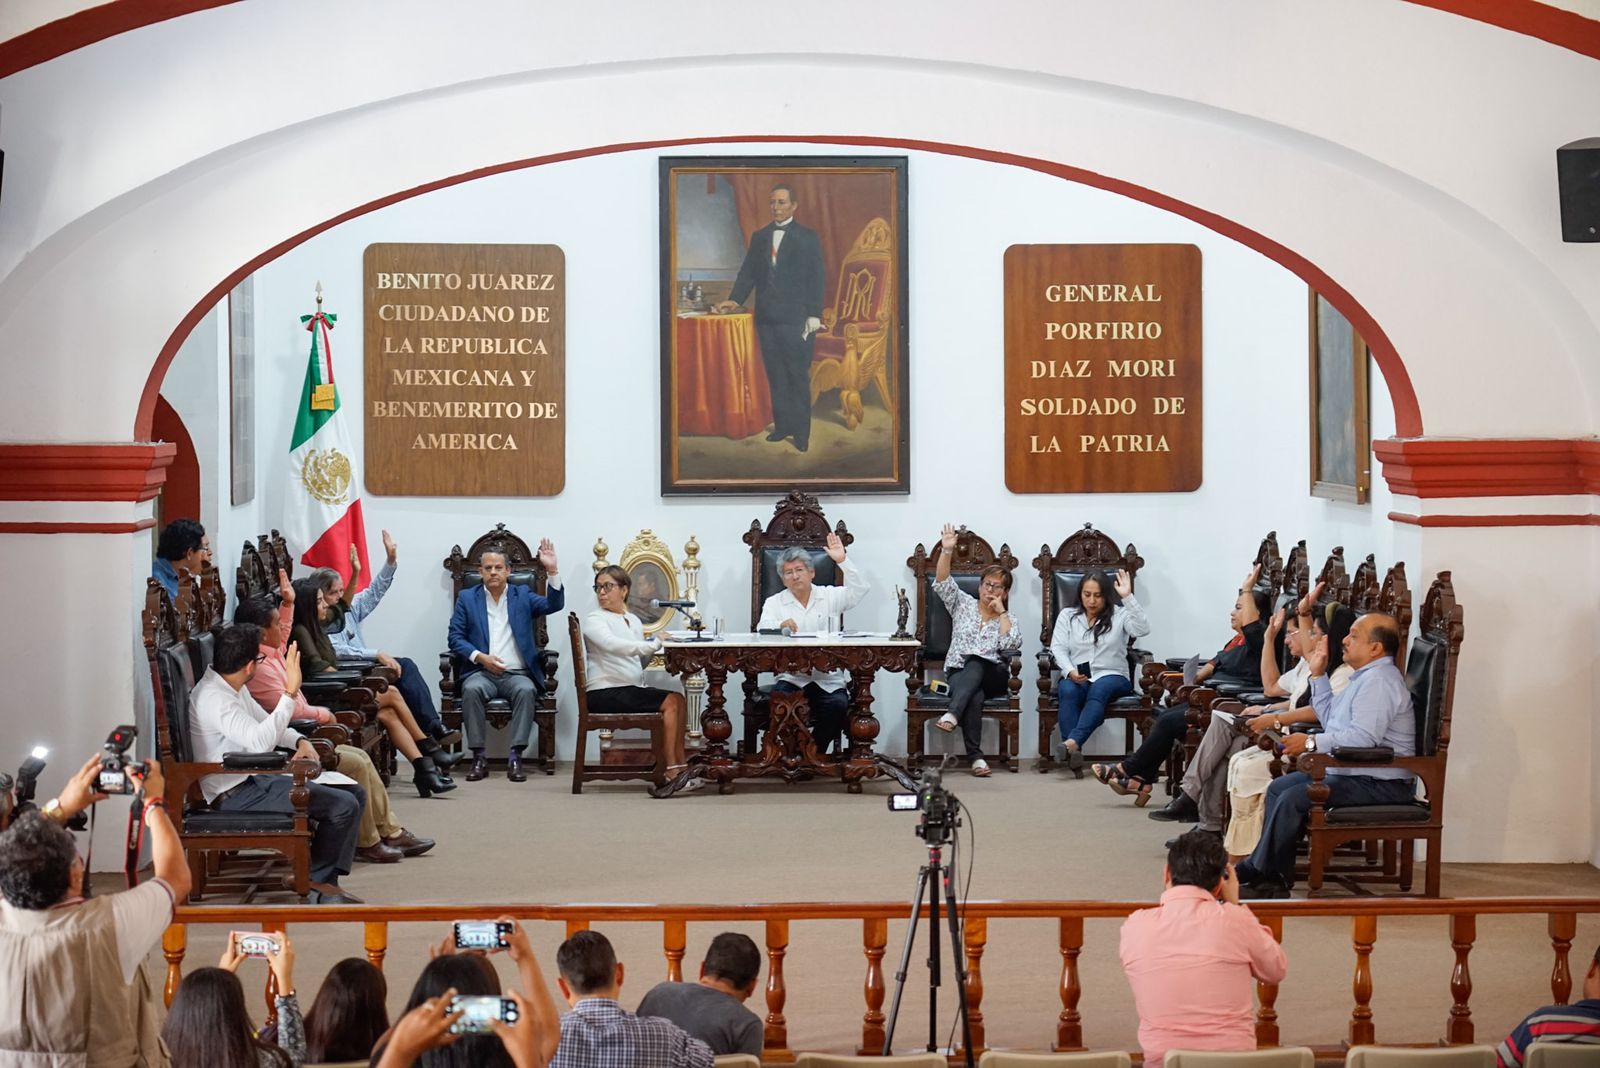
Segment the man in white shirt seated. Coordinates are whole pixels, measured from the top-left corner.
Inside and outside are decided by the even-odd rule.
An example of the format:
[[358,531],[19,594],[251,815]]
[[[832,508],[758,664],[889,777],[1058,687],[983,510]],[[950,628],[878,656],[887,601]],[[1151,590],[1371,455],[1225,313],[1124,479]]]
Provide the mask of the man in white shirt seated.
[[645,639],[642,621],[626,609],[632,579],[624,569],[611,564],[596,574],[594,590],[600,606],[586,615],[583,621],[584,643],[587,657],[586,698],[590,711],[602,714],[661,714],[664,722],[664,756],[670,774],[676,774],[684,764],[684,734],[686,703],[682,693],[642,685],[645,666],[662,647],[660,638]]
[[[826,539],[826,553],[838,566],[844,578],[841,586],[813,586],[815,572],[808,549],[792,546],[782,554],[779,573],[786,589],[766,599],[757,629],[786,629],[794,633],[815,633],[842,629],[841,615],[857,606],[871,589],[861,572],[848,559],[841,539],[831,532]],[[820,753],[839,741],[849,708],[848,674],[842,670],[806,674],[780,673],[773,692],[795,692],[803,689],[809,706],[813,737]]]
[[0,1014],[0,1064],[71,1064],[97,1068],[130,1068],[168,1063],[159,1039],[160,986],[150,982],[142,966],[172,920],[174,903],[188,895],[191,880],[178,835],[167,815],[160,764],[126,765],[146,801],[141,819],[149,833],[154,876],[133,889],[84,900],[85,871],[73,837],[63,824],[106,796],[95,791],[102,760],[98,754],[79,770],[58,798],[18,817],[0,838]]
[[[236,624],[216,630],[213,663],[191,693],[190,737],[195,762],[220,763],[226,753],[261,753],[280,747],[294,749],[295,759],[319,760],[309,742],[289,727],[301,681],[298,649],[291,642],[286,653],[284,691],[271,712],[263,709],[246,689],[260,659],[261,628],[248,624]],[[341,890],[337,879],[351,870],[366,796],[358,785],[329,786],[309,782],[309,815],[315,824],[310,847],[311,902],[332,904],[359,903],[359,899]],[[214,810],[293,813],[291,775],[247,775],[217,774],[199,780],[204,797]]]

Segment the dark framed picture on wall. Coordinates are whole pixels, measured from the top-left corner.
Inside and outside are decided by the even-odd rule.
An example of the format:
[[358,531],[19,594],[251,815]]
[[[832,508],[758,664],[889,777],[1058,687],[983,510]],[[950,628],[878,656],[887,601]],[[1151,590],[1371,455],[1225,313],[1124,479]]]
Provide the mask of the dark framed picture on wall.
[[663,157],[660,162],[662,494],[781,494],[799,487],[814,493],[905,493],[909,491],[907,157]]
[[1310,491],[1313,496],[1362,504],[1368,501],[1371,463],[1371,438],[1369,414],[1369,350],[1352,325],[1339,311],[1313,290],[1309,294]]

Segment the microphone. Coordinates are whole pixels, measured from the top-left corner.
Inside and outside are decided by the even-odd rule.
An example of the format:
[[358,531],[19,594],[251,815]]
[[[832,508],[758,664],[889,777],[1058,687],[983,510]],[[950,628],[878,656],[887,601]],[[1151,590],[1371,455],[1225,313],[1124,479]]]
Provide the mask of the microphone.
[[652,599],[650,603],[652,608],[670,608],[685,609],[694,608],[697,603],[693,600],[682,600]]

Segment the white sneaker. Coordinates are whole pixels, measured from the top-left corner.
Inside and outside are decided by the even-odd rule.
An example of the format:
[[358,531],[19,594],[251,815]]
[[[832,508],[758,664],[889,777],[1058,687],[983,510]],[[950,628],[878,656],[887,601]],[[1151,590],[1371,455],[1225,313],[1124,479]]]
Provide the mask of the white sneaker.
[[990,768],[986,761],[981,757],[973,760],[971,766],[971,772],[974,776],[981,777],[988,777],[991,773]]
[[957,719],[952,714],[947,712],[940,717],[936,722],[935,726],[940,730],[946,733],[953,732],[959,724]]

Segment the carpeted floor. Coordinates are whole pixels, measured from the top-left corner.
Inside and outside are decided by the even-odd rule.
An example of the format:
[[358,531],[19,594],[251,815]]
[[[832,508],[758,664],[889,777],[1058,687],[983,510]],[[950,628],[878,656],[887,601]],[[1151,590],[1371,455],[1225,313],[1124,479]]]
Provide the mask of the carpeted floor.
[[[590,784],[580,797],[570,794],[570,768],[518,785],[496,775],[440,798],[419,800],[403,772],[390,793],[407,828],[440,841],[433,853],[395,865],[359,865],[344,885],[373,904],[904,901],[908,903],[925,850],[914,832],[917,816],[887,811],[888,785],[869,784],[864,795],[850,796],[837,784],[742,783],[731,797],[709,791],[653,802],[639,783]],[[1162,890],[1163,843],[1174,831],[1092,780],[1024,771],[980,780],[954,771],[947,784],[968,807],[973,899],[1154,900]],[[865,965],[858,922],[794,922],[785,966],[790,1047],[850,1051],[860,1036]],[[1454,960],[1446,917],[1382,920],[1373,957],[1373,1016],[1381,1043],[1430,1042],[1442,1036],[1452,1002],[1449,984]],[[983,966],[984,1010],[991,1046],[1046,1049],[1054,1036],[1061,962],[1054,921],[992,921]],[[1291,970],[1277,1003],[1284,1043],[1340,1042],[1348,1029],[1353,966],[1348,919],[1287,921],[1284,940]],[[1548,1001],[1552,955],[1544,917],[1482,917],[1472,958],[1473,1011],[1480,1041],[1497,1041],[1527,1011]],[[1090,1047],[1138,1048],[1131,997],[1117,961],[1117,921],[1088,921],[1081,965],[1085,1038]],[[1446,896],[1600,896],[1600,871],[1586,865],[1445,865],[1443,888]],[[629,972],[622,1001],[630,1008],[665,971],[659,924],[619,924],[606,928]],[[298,927],[298,986],[308,1006],[321,976],[335,960],[362,952],[360,926]],[[388,963],[392,1008],[398,1008],[446,925],[393,925]],[[920,941],[913,958],[895,1046],[914,1049],[926,1041],[927,1017],[926,945]],[[212,962],[221,948],[223,930],[194,926],[186,968]],[[1571,954],[1577,984],[1600,936],[1600,918],[1583,918]],[[533,926],[532,936],[549,973],[564,930],[550,922]],[[690,978],[718,924],[691,924],[684,968]],[[891,923],[885,971],[892,985],[905,924]],[[939,1026],[945,1034],[954,1020],[948,975]],[[763,943],[760,925],[733,926]],[[750,1007],[766,1012],[759,992]]]

